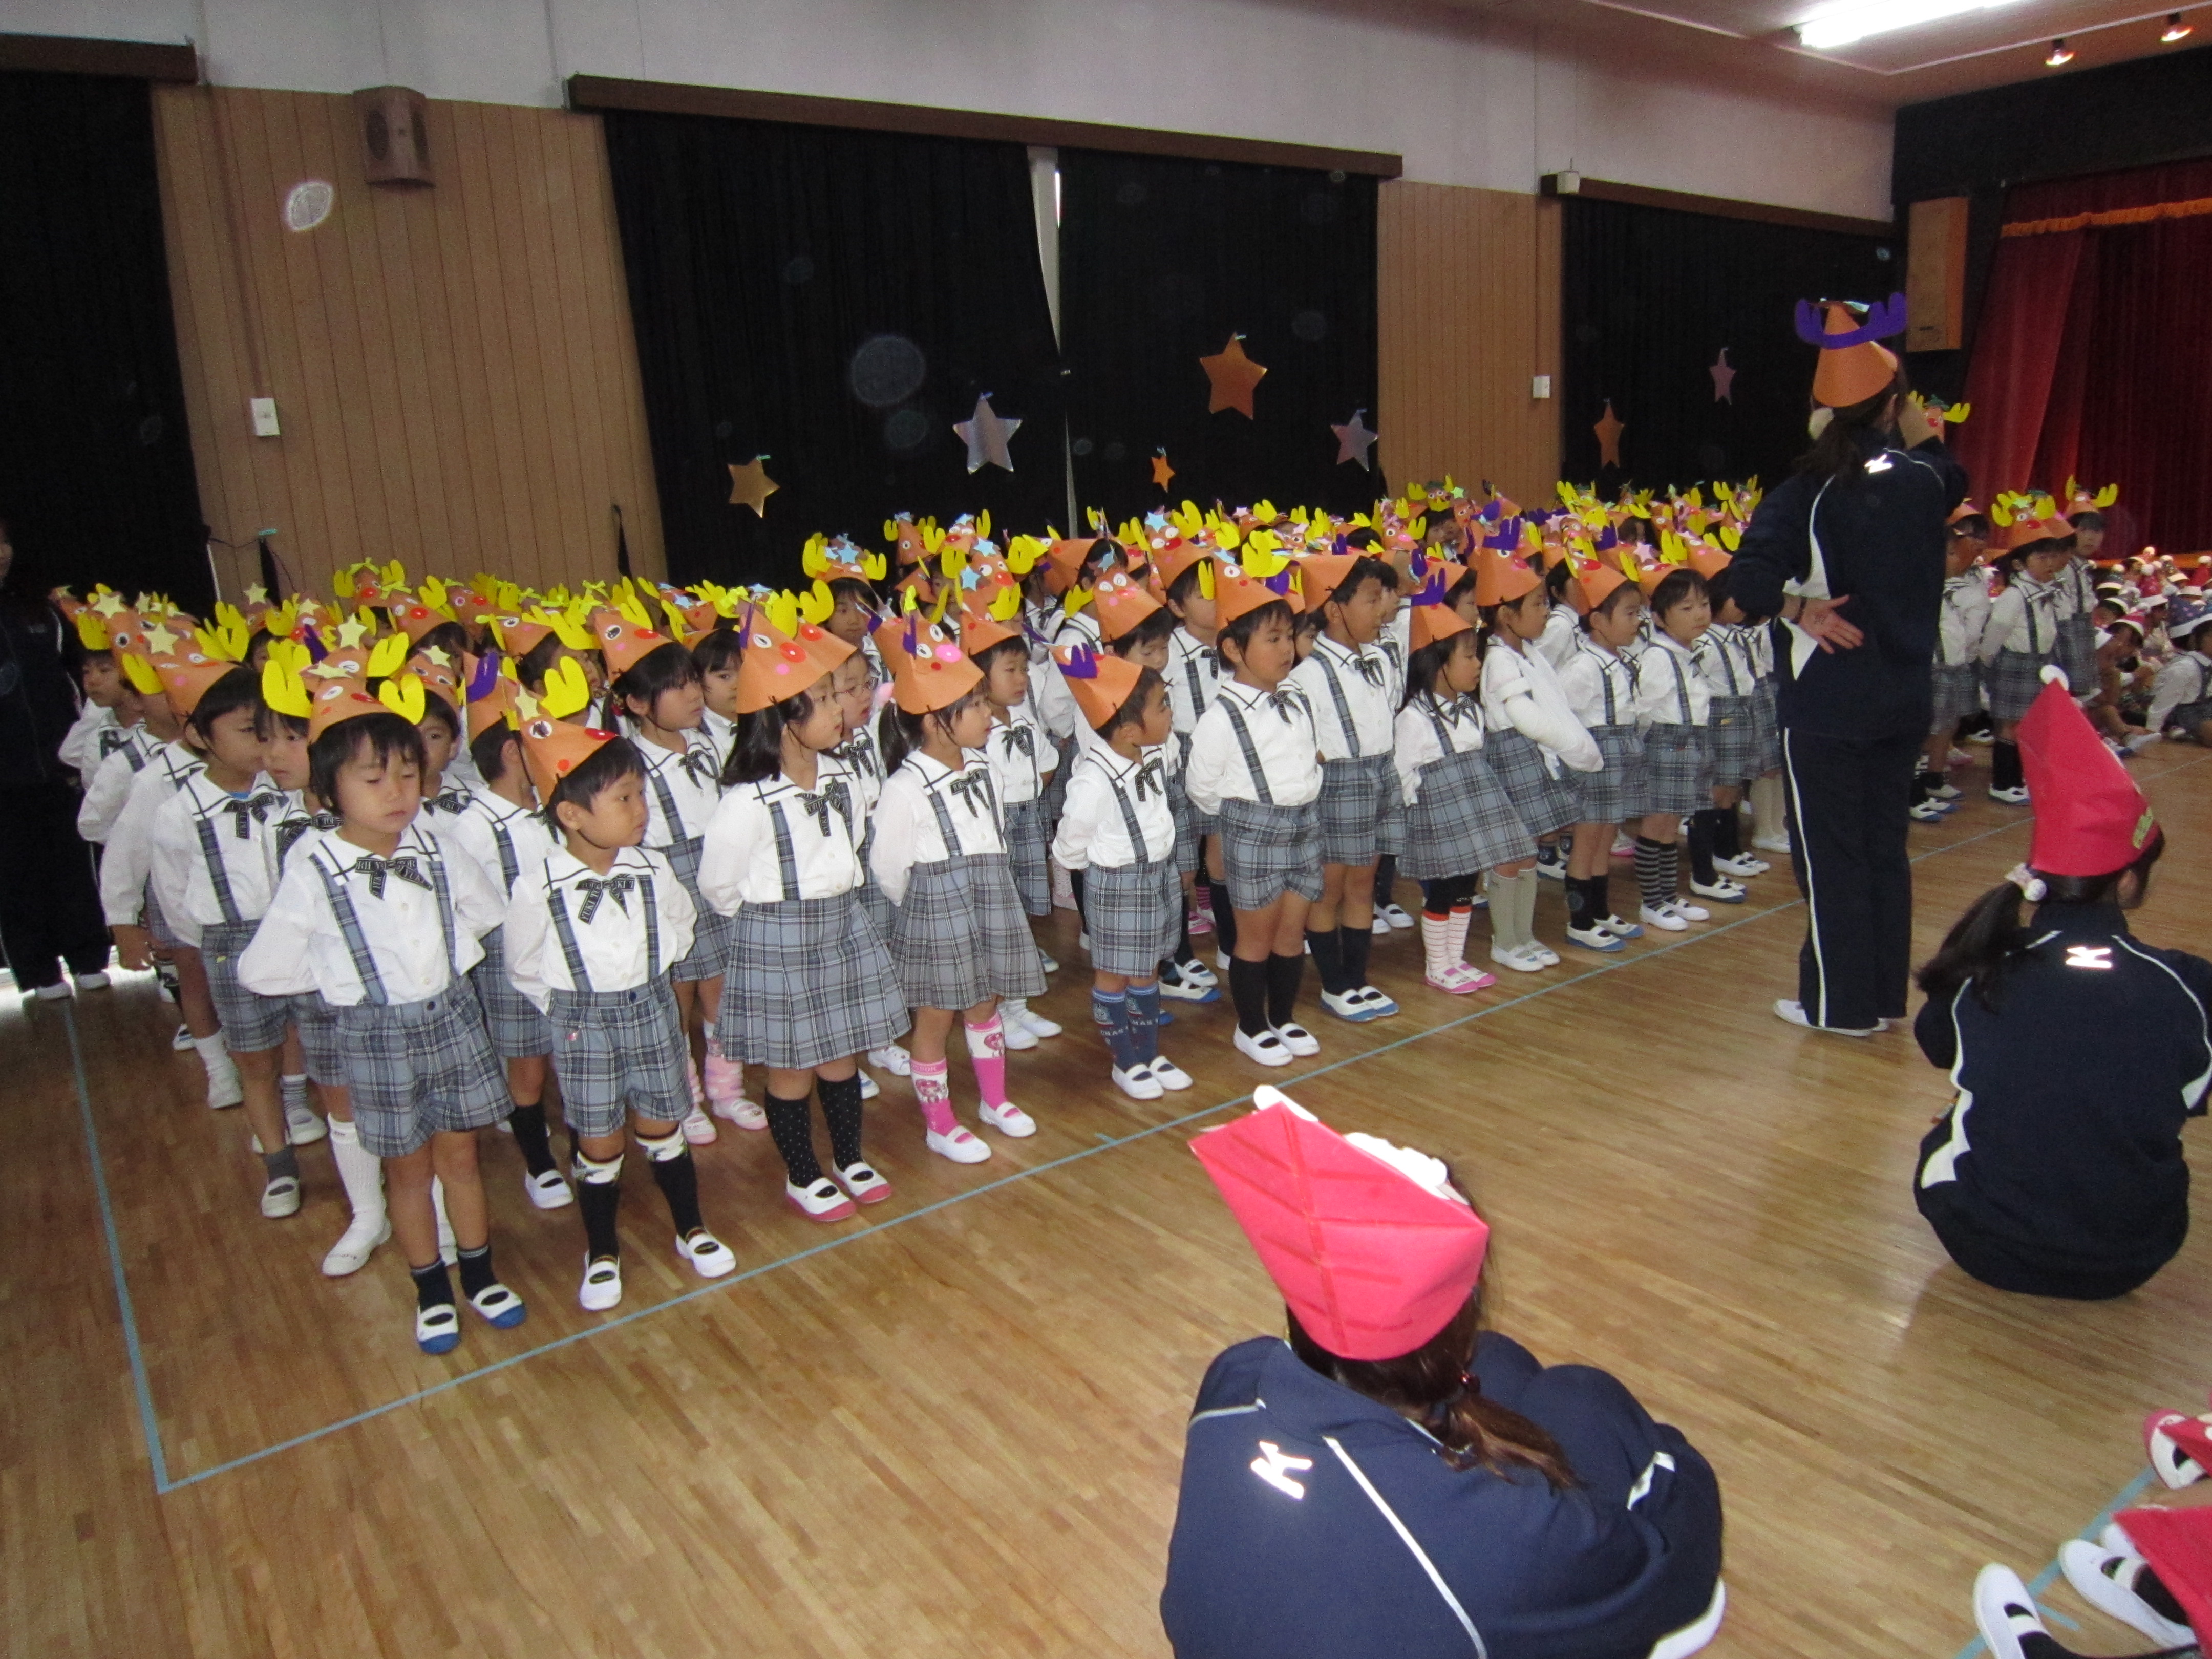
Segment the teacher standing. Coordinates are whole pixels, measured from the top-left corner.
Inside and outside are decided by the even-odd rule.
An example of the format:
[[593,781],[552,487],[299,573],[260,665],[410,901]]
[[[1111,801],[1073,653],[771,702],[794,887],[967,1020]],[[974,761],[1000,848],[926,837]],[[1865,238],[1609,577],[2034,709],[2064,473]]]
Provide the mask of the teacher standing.
[[1796,998],[1777,1000],[1775,1012],[1791,1023],[1840,1035],[1866,1037],[1905,1013],[1910,965],[1911,893],[1906,832],[1916,758],[1932,723],[1932,671],[1945,574],[1948,515],[1966,494],[1966,475],[1944,451],[1939,423],[1911,401],[1898,357],[1878,341],[1904,329],[1902,295],[1867,313],[1832,301],[1823,323],[1812,306],[1799,306],[1799,334],[1822,349],[1813,386],[1814,443],[1793,475],[1763,500],[1746,532],[1730,573],[1730,596],[1748,617],[1778,619],[1778,696],[1793,866],[1809,914]]

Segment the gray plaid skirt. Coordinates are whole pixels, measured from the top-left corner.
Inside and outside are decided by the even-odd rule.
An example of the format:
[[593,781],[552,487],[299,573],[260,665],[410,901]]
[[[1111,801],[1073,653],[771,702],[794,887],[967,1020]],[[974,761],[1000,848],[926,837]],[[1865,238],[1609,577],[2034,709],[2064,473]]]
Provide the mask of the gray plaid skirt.
[[1740,785],[1759,775],[1761,769],[1754,696],[1712,696],[1706,733],[1712,754],[1713,776],[1717,785]]
[[2005,648],[1984,671],[1984,681],[1991,719],[2008,724],[2023,719],[2042,689],[2041,670],[2052,659]]
[[1650,789],[1649,811],[1655,813],[1688,814],[1710,808],[1715,776],[1711,746],[1705,729],[1692,725],[1668,722],[1653,724],[1643,732]]
[[143,921],[152,940],[165,949],[173,950],[182,943],[168,923],[149,884],[143,890]]
[[2084,614],[2057,621],[2055,659],[2067,672],[2069,684],[2077,694],[2086,694],[2098,686],[2100,680],[2096,655],[2095,624],[2093,619]]
[[495,1054],[502,1060],[546,1055],[553,1051],[554,1032],[549,1019],[512,983],[504,956],[503,927],[495,927],[483,937],[483,958],[470,972]]
[[1754,717],[1758,733],[1758,776],[1778,771],[1782,764],[1782,742],[1778,720],[1778,694],[1775,681],[1770,677],[1759,679],[1753,695]]
[[1580,822],[1615,825],[1650,812],[1649,770],[1642,737],[1634,725],[1591,726],[1589,732],[1605,761],[1600,771],[1576,774],[1574,781],[1582,801]]
[[1116,867],[1091,866],[1084,874],[1082,912],[1092,967],[1098,971],[1137,978],[1152,978],[1163,959],[1172,959],[1181,939],[1181,886],[1172,857]]
[[509,1114],[513,1104],[489,1042],[471,988],[465,979],[455,978],[441,995],[409,1004],[362,1004],[336,1009],[340,1048],[351,1105],[364,1148],[379,1158],[397,1158],[420,1150],[435,1133],[473,1131],[490,1127]]
[[1071,768],[1080,751],[1077,738],[1072,733],[1068,738],[1056,741],[1057,763],[1041,790],[1038,802],[1048,843],[1062,812]]
[[624,990],[582,993],[556,988],[551,992],[547,1024],[554,1035],[550,1062],[560,1085],[562,1115],[572,1133],[596,1137],[617,1134],[624,1127],[626,1109],[659,1123],[679,1123],[690,1112],[691,1100],[686,1068],[689,1054],[669,980],[665,976],[649,984]]
[[1390,754],[1322,762],[1322,786],[1318,802],[1323,863],[1358,867],[1373,864],[1381,854],[1401,850],[1404,833],[1402,793]]
[[211,998],[223,1029],[227,1047],[233,1053],[257,1053],[280,1047],[292,1017],[289,997],[267,997],[248,990],[238,981],[238,961],[258,931],[258,921],[207,925],[203,928],[200,949],[207,973]]
[[1401,876],[1418,881],[1447,880],[1535,855],[1535,844],[1479,748],[1449,754],[1421,771],[1418,798],[1406,811],[1406,844],[1398,866]]
[[858,891],[858,899],[861,908],[875,929],[879,940],[888,945],[896,920],[896,908],[878,884],[870,867],[869,858],[874,839],[874,824],[871,819],[859,852],[863,882]]
[[1287,891],[1315,901],[1322,895],[1322,844],[1317,802],[1293,807],[1231,799],[1224,800],[1218,817],[1224,872],[1232,908],[1247,911],[1261,909]]
[[292,1021],[299,1031],[306,1074],[316,1085],[343,1088],[346,1083],[335,1011],[317,991],[295,994],[290,998]]
[[1930,733],[1948,732],[1977,711],[1980,700],[1977,666],[1974,663],[1950,664],[1937,662],[1932,667],[1933,709]]
[[1005,805],[1004,834],[1006,855],[1021,904],[1027,914],[1034,917],[1049,916],[1052,911],[1048,841],[1041,802],[1035,800]]
[[1504,789],[1524,827],[1532,836],[1543,837],[1569,827],[1583,817],[1579,794],[1572,782],[1550,775],[1540,747],[1515,729],[1490,732],[1486,739],[1485,752],[1488,766]]
[[852,891],[833,896],[739,906],[717,1025],[725,1055],[740,1061],[781,1070],[806,1070],[888,1044],[908,1028],[908,1012],[886,946]]
[[1194,873],[1200,866],[1204,835],[1212,832],[1212,820],[1203,818],[1188,798],[1180,769],[1168,779],[1168,800],[1175,828],[1175,842],[1171,855],[1173,866],[1179,874]]
[[690,953],[670,968],[671,979],[689,983],[714,978],[724,973],[731,945],[732,919],[712,909],[701,896],[697,883],[703,837],[693,837],[659,848],[693,902],[696,914],[694,935]]
[[1005,854],[972,854],[913,866],[890,939],[890,954],[907,1006],[963,1011],[986,1000],[1040,997],[1047,988],[1037,948],[1021,907]]

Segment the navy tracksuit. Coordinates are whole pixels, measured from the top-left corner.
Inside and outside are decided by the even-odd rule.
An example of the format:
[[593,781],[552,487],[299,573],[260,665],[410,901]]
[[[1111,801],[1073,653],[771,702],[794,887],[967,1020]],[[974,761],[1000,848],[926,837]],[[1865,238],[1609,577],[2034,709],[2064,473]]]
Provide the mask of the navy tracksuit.
[[2144,1283],[2179,1251],[2187,1233],[2189,1176],[2179,1135],[2186,1116],[2203,1112],[2212,1064],[2207,1009],[2212,1007],[2212,962],[2136,941],[2117,906],[2045,903],[2030,926],[2039,943],[2002,975],[1998,1012],[1984,1007],[1971,981],[1950,999],[1925,1003],[1914,1031],[1929,1060],[1951,1071],[1959,1097],[1922,1143],[1915,1200],[1950,1254],[1965,1271],[2001,1290],[2089,1299],[2118,1296]]
[[1161,1615],[1178,1659],[1644,1659],[1658,1638],[1697,1621],[1712,1602],[1721,1568],[1722,1516],[1711,1468],[1674,1428],[1654,1422],[1616,1379],[1587,1366],[1543,1367],[1510,1338],[1485,1333],[1473,1358],[1484,1396],[1532,1419],[1555,1436],[1581,1484],[1556,1492],[1539,1473],[1450,1469],[1431,1437],[1395,1412],[1310,1370],[1281,1340],[1256,1338],[1225,1351],[1207,1372],[1191,1423]]
[[1729,595],[1753,618],[1777,616],[1788,584],[1813,597],[1849,597],[1840,613],[1864,633],[1864,643],[1849,651],[1825,652],[1808,636],[1778,622],[1778,716],[1783,735],[1794,871],[1808,902],[1808,936],[1801,955],[1799,999],[1814,1024],[1857,1030],[1905,1015],[1910,966],[1911,875],[1906,844],[1911,781],[1932,715],[1932,671],[1944,582],[1948,512],[1966,496],[1966,477],[1935,440],[1907,452],[1867,434],[1864,474],[1842,483],[1799,472],[1767,494],[1755,512],[1729,572]]

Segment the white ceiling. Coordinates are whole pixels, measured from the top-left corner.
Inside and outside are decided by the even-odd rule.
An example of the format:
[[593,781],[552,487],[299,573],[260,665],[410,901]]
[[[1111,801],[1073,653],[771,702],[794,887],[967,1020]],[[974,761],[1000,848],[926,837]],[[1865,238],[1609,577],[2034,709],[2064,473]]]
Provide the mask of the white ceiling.
[[[2155,7],[2141,0],[2021,0],[1879,35],[1825,53],[1801,48],[1791,27],[1825,9],[1833,0],[1444,0],[1457,9],[1622,52],[1649,52],[1675,62],[1692,53],[1728,76],[1818,89],[1839,99],[1892,107],[1987,87],[2078,71],[2110,63],[2212,43],[2212,3],[2179,8],[2197,32],[2181,45],[2163,46],[2159,38],[2172,5]],[[2061,70],[2044,66],[2052,40],[2063,36],[2077,56]]]

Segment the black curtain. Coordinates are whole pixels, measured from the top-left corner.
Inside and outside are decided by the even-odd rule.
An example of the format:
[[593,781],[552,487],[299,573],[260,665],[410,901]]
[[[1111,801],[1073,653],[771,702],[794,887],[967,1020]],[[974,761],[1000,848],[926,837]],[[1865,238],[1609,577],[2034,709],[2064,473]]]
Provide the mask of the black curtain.
[[[807,535],[842,531],[879,546],[884,520],[900,510],[940,519],[988,508],[994,524],[1029,529],[1066,517],[1061,380],[1038,252],[1026,151],[1020,146],[685,116],[611,111],[604,116],[672,580],[792,583]],[[1009,445],[1014,470],[966,471],[967,447],[952,429],[987,392],[998,416],[1023,422]],[[730,467],[761,456],[778,488],[762,518],[731,501]]]
[[[1562,309],[1562,464],[1565,477],[1611,491],[1621,485],[1685,488],[1707,479],[1777,481],[1807,446],[1808,397],[1818,352],[1796,336],[1794,307],[1800,298],[1884,299],[1904,285],[1902,262],[1882,239],[1571,198],[1564,201]],[[1601,441],[1594,430],[1608,399],[1620,422],[1620,468],[1601,465]],[[1734,375],[1722,399],[1711,371],[1723,349]]]
[[143,81],[23,71],[0,72],[0,516],[8,519],[20,567],[9,586],[20,592],[105,580],[125,591],[161,590],[197,611],[212,598],[170,307],[149,91]]
[[[1364,407],[1368,428],[1377,422],[1376,181],[1373,177],[1068,149],[1061,153],[1061,320],[1070,373],[1068,419],[1079,502],[1104,508],[1115,521],[1184,498],[1234,507],[1262,499],[1350,511],[1370,507],[1382,489],[1377,447],[1376,471],[1337,461],[1338,440],[1330,429]],[[1221,352],[1233,334],[1243,334],[1245,355],[1268,370],[1254,395],[1255,415],[1208,411],[1210,383],[1199,359]],[[1164,490],[1153,484],[1152,459],[1164,448],[1176,476]]]

